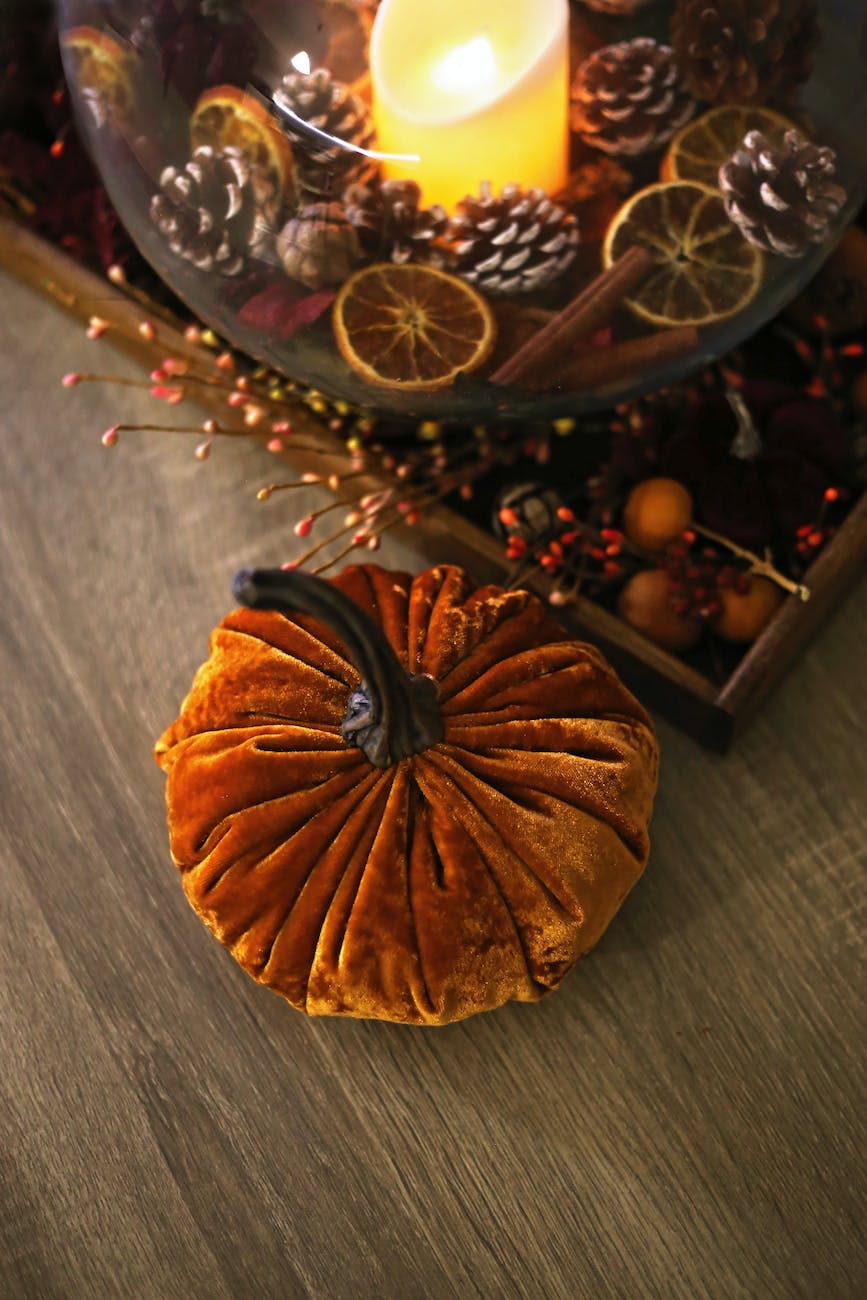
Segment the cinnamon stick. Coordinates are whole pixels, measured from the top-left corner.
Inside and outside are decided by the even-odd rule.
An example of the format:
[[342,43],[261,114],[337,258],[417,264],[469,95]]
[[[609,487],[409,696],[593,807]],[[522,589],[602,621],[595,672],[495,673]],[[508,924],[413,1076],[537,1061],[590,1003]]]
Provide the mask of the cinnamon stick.
[[574,359],[562,364],[557,373],[557,387],[577,392],[603,388],[621,381],[655,366],[676,360],[697,350],[699,345],[699,333],[693,326],[685,326],[654,333],[607,347],[589,351]]
[[499,367],[492,377],[493,382],[503,384],[517,384],[541,375],[570,351],[576,342],[608,324],[617,308],[648,276],[655,260],[651,252],[641,245],[634,245],[582,290],[574,300],[531,338],[510,358]]

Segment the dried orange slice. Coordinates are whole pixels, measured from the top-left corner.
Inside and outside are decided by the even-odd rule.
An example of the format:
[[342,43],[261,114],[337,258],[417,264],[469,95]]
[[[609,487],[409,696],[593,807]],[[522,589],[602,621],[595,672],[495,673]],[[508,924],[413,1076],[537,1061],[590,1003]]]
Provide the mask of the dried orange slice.
[[342,357],[369,383],[380,387],[410,391],[436,391],[451,385],[460,373],[473,371],[487,360],[493,348],[496,332],[494,316],[485,299],[468,283],[441,270],[422,265],[382,263],[360,269],[345,282],[334,305],[333,331]]
[[133,52],[107,34],[93,27],[83,25],[68,29],[62,33],[60,40],[67,64],[68,79],[82,91],[99,126],[108,121],[118,124],[130,120],[133,104],[133,84],[132,80]]
[[658,265],[626,305],[641,319],[658,326],[703,325],[734,315],[754,298],[761,284],[764,263],[761,251],[747,241],[726,214],[722,194],[710,187],[691,182],[658,183],[638,192],[620,209],[608,229],[603,249],[603,261],[608,267],[633,244],[642,244],[654,252]]
[[231,146],[240,149],[250,162],[261,168],[275,189],[278,199],[282,196],[289,204],[293,197],[293,156],[290,142],[259,100],[232,85],[220,85],[206,90],[194,106],[190,122],[190,135],[192,151],[203,145],[218,149]]
[[784,133],[796,126],[791,120],[772,110],[759,106],[724,105],[710,110],[681,129],[673,139],[663,159],[660,173],[662,181],[691,180],[717,188],[719,170],[742,143],[747,132],[758,129],[775,144],[781,143]]

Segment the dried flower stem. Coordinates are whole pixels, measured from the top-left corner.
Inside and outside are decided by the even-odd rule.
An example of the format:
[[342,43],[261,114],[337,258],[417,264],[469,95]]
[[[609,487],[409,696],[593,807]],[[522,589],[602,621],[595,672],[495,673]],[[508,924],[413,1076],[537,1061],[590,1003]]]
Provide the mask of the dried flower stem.
[[767,578],[784,590],[796,596],[803,602],[809,601],[811,594],[810,589],[804,585],[787,578],[777,570],[772,563],[741,547],[724,536],[692,521],[689,528],[694,532],[726,548],[750,564],[750,572]]
[[151,391],[156,382],[163,382],[171,387],[182,389],[192,385],[220,391],[230,395],[238,391],[245,403],[264,406],[263,417],[269,415],[273,416],[282,411],[297,412],[298,398],[273,396],[273,382],[266,381],[260,384],[242,375],[229,373],[224,376],[218,371],[212,375],[207,375],[191,370],[177,372],[167,371],[164,380],[157,381],[152,376],[147,379],[138,379],[114,374],[91,372],[76,372],[76,384],[85,382],[102,383]]
[[[352,540],[338,552],[324,563],[309,571],[315,575],[320,575],[351,554],[354,550],[358,549],[359,544]],[[377,525],[376,529],[371,532],[368,542],[375,538],[377,542],[388,531],[403,521],[403,517],[396,511],[392,517],[383,523]]]
[[[149,317],[158,317],[164,325],[177,332],[183,332],[187,324],[166,306],[152,299],[147,293],[130,283],[126,276],[123,267],[116,263],[108,269],[107,277],[114,287],[126,298],[145,310]],[[114,328],[121,329],[120,322],[112,324]]]
[[[299,568],[304,566],[334,543],[338,542],[350,532],[357,536],[358,522],[344,524],[333,532],[319,541],[293,562],[293,567]],[[356,548],[357,543],[353,540],[346,549],[313,572],[321,572],[330,567],[339,558]]]
[[154,432],[186,434],[191,434],[213,436],[242,436],[234,431],[216,429],[206,430],[201,424],[185,426],[154,424],[128,424],[123,423],[112,426],[117,433],[126,432]]
[[[351,480],[361,477],[365,477],[365,471],[357,471],[351,473],[335,476],[337,481],[333,481],[331,477],[327,479],[317,475],[313,476],[306,475],[296,480],[269,484],[258,491],[259,500],[267,500],[275,493],[288,491],[300,488],[319,485],[328,487],[335,491]],[[326,508],[332,510],[348,503],[339,500]],[[316,514],[325,513],[324,509]],[[301,446],[294,442],[292,446]]]
[[145,380],[131,378],[125,376],[87,372],[76,372],[76,383],[88,382],[105,383],[119,386],[150,390],[153,386],[153,381],[149,379]]

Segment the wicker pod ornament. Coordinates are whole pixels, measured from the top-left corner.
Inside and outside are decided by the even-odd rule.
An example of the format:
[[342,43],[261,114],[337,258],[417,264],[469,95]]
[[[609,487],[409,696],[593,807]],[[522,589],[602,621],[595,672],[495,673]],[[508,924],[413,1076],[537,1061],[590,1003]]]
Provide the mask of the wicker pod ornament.
[[319,202],[306,205],[287,222],[277,239],[276,250],[284,270],[289,277],[314,290],[330,285],[340,284],[350,276],[361,260],[361,249],[355,229],[347,220],[343,207],[338,203]]
[[248,973],[307,1014],[363,1017],[436,1026],[514,1001],[534,1002],[550,992],[600,937],[644,868],[658,759],[651,723],[596,649],[567,636],[539,600],[526,592],[476,586],[459,570],[441,565],[414,576],[366,565],[348,568],[329,582],[306,573],[268,570],[239,575],[235,590],[242,604],[212,633],[210,658],[198,672],[178,718],[157,742],[156,759],[165,771],[171,851],[190,905]]
[[571,128],[589,145],[611,155],[633,156],[650,152],[666,144],[695,112],[695,102],[683,83],[671,48],[648,38],[643,37],[606,46],[592,53],[578,68],[571,89]]
[[371,170],[371,162],[363,151],[372,147],[375,133],[368,106],[322,67],[308,74],[293,71],[285,76],[273,94],[281,125],[293,145],[300,184],[307,192],[317,197],[337,198],[348,183]]
[[516,184],[508,185],[496,196],[489,183],[484,182],[477,196],[468,196],[460,202],[446,232],[451,250],[451,269],[489,296],[506,296],[533,292],[551,285],[574,262],[579,242],[579,227],[576,217],[555,203],[539,187],[525,190]]
[[421,190],[415,182],[391,179],[383,182],[356,183],[348,187],[343,198],[347,219],[357,231],[362,247],[374,260],[399,262],[439,262],[441,258],[436,242],[444,235],[449,219],[444,208],[436,204],[426,210],[420,206]]
[[492,527],[495,534],[505,541],[516,537],[533,546],[546,536],[563,531],[563,523],[557,512],[566,505],[559,492],[552,486],[532,481],[508,484],[497,495],[492,516]]
[[757,104],[787,98],[810,74],[818,29],[816,0],[679,0],[671,22],[671,42],[680,67],[695,98],[715,103]]
[[166,167],[159,177],[160,192],[151,198],[150,216],[172,252],[190,262],[199,270],[229,276],[240,274],[245,269],[248,257],[260,257],[268,252],[271,244],[278,203],[273,187],[260,170],[249,163],[241,151],[233,147],[216,150],[207,145],[196,149],[184,168]]
[[772,253],[795,258],[803,256],[811,244],[823,242],[846,199],[846,191],[835,181],[836,155],[832,149],[817,146],[793,130],[786,133],[781,147],[777,148],[759,131],[751,131],[746,136],[742,146],[720,170],[719,181],[728,214],[750,242]]

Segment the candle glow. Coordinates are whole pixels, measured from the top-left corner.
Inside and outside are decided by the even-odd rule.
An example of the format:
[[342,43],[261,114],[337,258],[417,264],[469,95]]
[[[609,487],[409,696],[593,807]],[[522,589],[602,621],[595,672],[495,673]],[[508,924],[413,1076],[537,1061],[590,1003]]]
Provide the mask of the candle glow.
[[431,76],[437,88],[447,93],[462,94],[484,83],[491,83],[496,74],[495,55],[488,38],[480,36],[446,54],[436,65]]
[[564,185],[568,172],[568,0],[439,0],[436,5],[419,6],[418,0],[382,0],[373,26],[370,65],[378,150],[387,157],[416,155],[417,163],[389,161],[384,168],[388,177],[417,180],[426,204],[439,203],[452,210],[465,195],[478,193],[482,181],[489,181],[495,191],[512,182],[554,193]]

